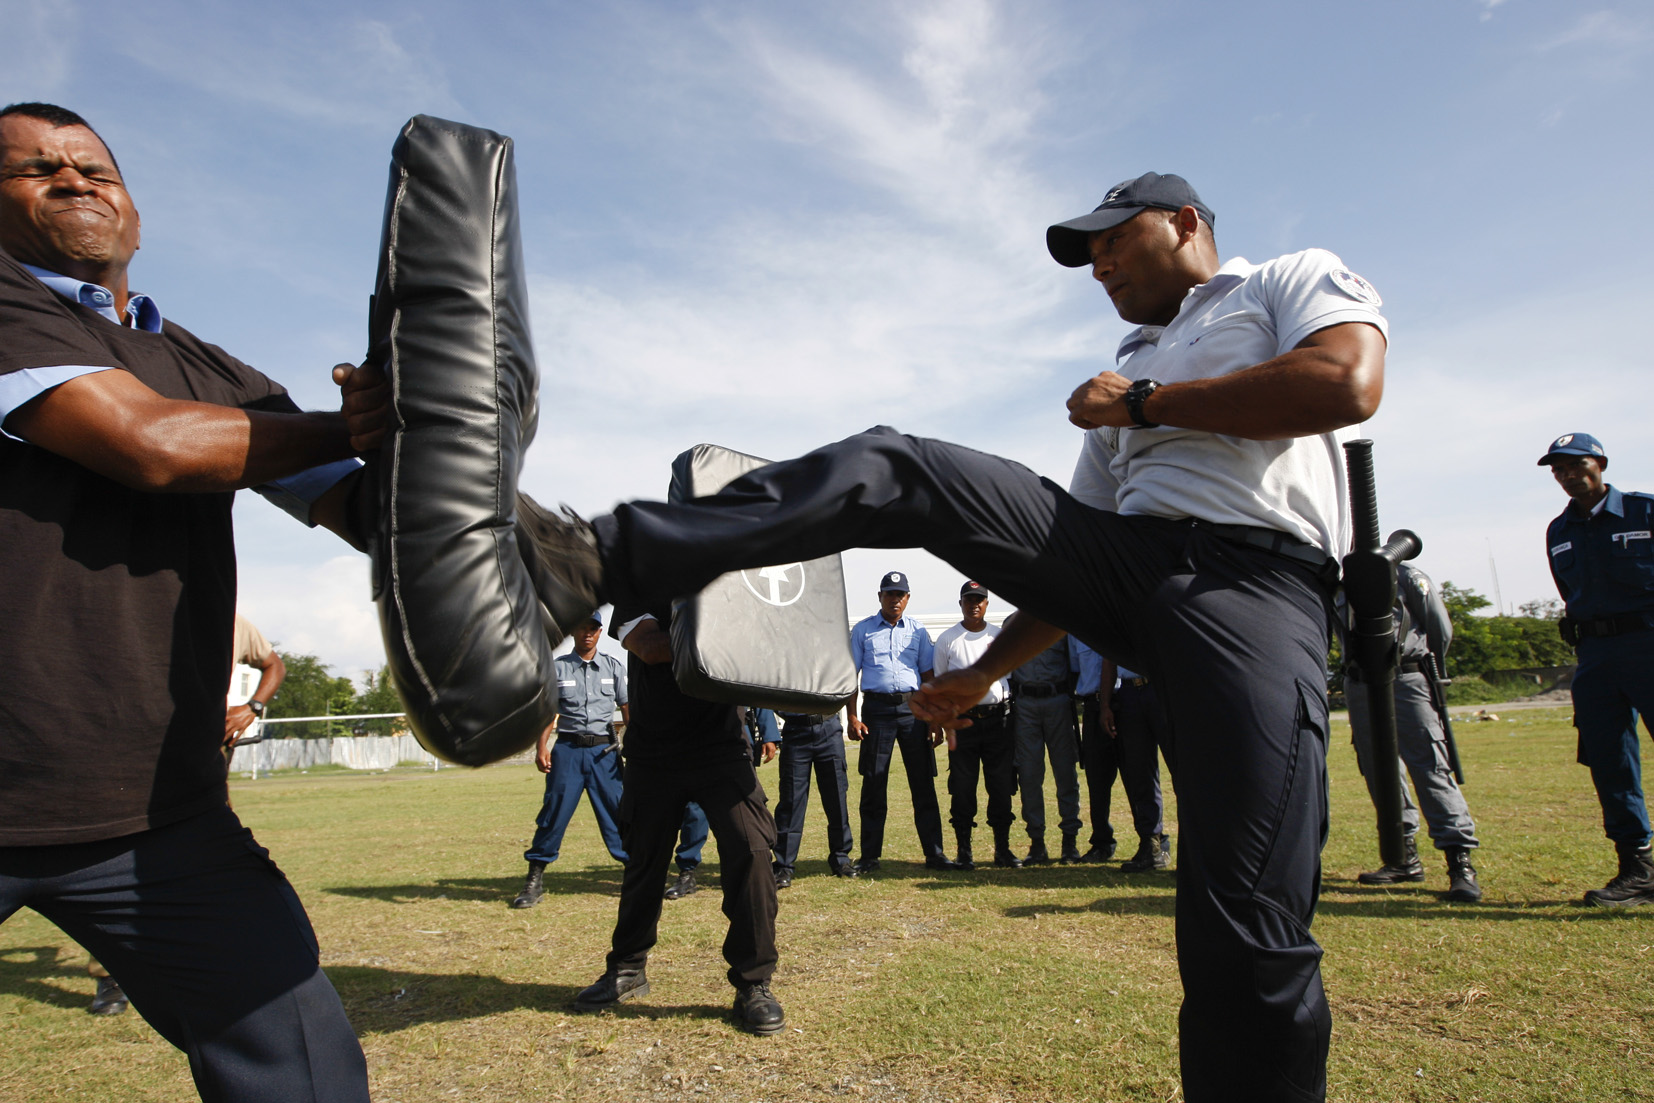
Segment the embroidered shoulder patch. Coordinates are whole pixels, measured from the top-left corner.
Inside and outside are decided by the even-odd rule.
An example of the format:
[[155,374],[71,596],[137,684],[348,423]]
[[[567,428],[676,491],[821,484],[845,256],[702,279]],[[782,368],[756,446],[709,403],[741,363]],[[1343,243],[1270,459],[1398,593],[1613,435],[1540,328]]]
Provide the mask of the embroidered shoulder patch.
[[1550,552],[1551,556],[1557,556],[1572,549],[1571,540],[1551,547]]
[[1330,273],[1330,277],[1337,287],[1352,298],[1376,307],[1382,305],[1382,300],[1378,292],[1368,281],[1346,268],[1337,268]]

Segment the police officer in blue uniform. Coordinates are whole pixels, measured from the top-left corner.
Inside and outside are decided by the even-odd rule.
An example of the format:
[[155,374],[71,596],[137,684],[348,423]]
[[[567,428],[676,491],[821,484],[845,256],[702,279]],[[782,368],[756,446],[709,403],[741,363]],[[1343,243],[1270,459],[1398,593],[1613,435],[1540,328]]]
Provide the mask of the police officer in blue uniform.
[[830,871],[836,876],[850,878],[859,876],[850,856],[853,844],[847,805],[847,774],[843,727],[836,715],[821,715],[793,712],[778,712],[781,728],[779,793],[775,813],[777,836],[772,870],[778,889],[790,887],[799,851],[813,772],[827,823]]
[[933,643],[925,626],[903,615],[911,594],[905,573],[893,570],[882,577],[879,590],[880,612],[858,622],[851,630],[851,654],[860,675],[860,712],[854,695],[847,707],[851,740],[859,742],[858,772],[863,779],[860,803],[862,856],[855,866],[862,873],[877,871],[882,853],[887,805],[887,786],[893,753],[899,746],[911,793],[916,826],[927,868],[943,870],[956,868],[944,853],[940,815],[934,780],[938,773],[934,748],[942,741],[911,713],[906,698],[932,675]]
[[1120,871],[1132,873],[1167,870],[1171,865],[1171,839],[1164,829],[1159,759],[1163,752],[1170,770],[1174,754],[1171,727],[1164,708],[1149,677],[1105,659],[1097,706],[1099,724],[1112,736],[1114,758],[1140,842],[1133,856],[1122,863]]
[[1605,832],[1617,848],[1618,872],[1603,888],[1585,892],[1585,904],[1607,907],[1627,907],[1654,902],[1654,858],[1650,851],[1651,827],[1643,793],[1636,719],[1640,713],[1646,727],[1654,710],[1654,496],[1618,490],[1603,481],[1608,459],[1602,444],[1589,434],[1571,432],[1556,439],[1542,459],[1572,501],[1547,529],[1547,547],[1552,573],[1567,610],[1559,628],[1578,653],[1578,665],[1571,688],[1579,737],[1578,760],[1589,768],[1603,809]]
[[540,737],[535,759],[538,769],[546,775],[545,793],[535,833],[525,856],[529,867],[524,886],[510,906],[519,909],[535,907],[543,895],[543,871],[559,857],[561,841],[583,793],[588,795],[608,852],[616,861],[627,861],[618,825],[622,788],[621,764],[613,719],[618,706],[623,721],[629,716],[625,669],[617,658],[597,649],[602,630],[601,616],[595,613],[574,632],[574,650],[553,660],[558,697],[558,716]]

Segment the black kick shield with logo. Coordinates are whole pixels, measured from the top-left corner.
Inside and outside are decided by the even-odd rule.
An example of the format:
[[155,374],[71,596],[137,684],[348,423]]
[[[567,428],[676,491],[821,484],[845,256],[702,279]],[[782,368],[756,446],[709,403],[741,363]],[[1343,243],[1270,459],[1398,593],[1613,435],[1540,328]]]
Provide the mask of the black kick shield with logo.
[[[843,706],[858,686],[848,640],[848,616],[840,557],[836,554],[811,561],[747,569],[722,575],[695,595],[674,604],[671,632],[676,682],[686,694],[705,700],[819,714],[834,713]],[[715,445],[701,444],[676,457],[668,500],[679,503],[714,494],[741,475],[769,462]]]

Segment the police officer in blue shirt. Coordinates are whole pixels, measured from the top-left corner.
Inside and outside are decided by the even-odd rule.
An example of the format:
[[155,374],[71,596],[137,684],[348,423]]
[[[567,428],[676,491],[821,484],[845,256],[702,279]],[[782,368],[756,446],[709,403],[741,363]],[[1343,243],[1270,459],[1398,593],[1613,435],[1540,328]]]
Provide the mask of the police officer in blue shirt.
[[1571,687],[1579,739],[1579,762],[1589,767],[1603,810],[1605,831],[1618,853],[1618,873],[1604,888],[1585,892],[1585,904],[1624,908],[1654,902],[1654,858],[1650,851],[1651,827],[1643,794],[1636,718],[1640,712],[1646,728],[1654,708],[1654,496],[1619,490],[1603,482],[1608,459],[1601,443],[1586,433],[1569,433],[1556,439],[1538,463],[1549,468],[1572,502],[1547,528],[1547,547],[1552,573],[1567,610],[1560,626],[1564,638],[1576,648],[1579,662]]
[[583,793],[588,795],[608,852],[616,861],[627,861],[617,822],[622,792],[621,765],[613,720],[617,705],[623,721],[629,716],[625,666],[613,656],[597,649],[602,630],[601,616],[595,613],[574,632],[574,650],[554,659],[558,698],[558,716],[539,738],[535,763],[546,776],[545,794],[533,840],[524,855],[529,867],[525,884],[510,906],[531,909],[543,896],[543,870],[559,856],[561,841]]
[[851,630],[851,653],[860,676],[860,715],[853,695],[847,707],[851,740],[861,742],[857,772],[864,778],[860,802],[862,850],[856,869],[864,874],[879,869],[887,807],[887,785],[893,751],[899,745],[911,793],[916,826],[927,868],[945,870],[956,867],[944,854],[940,815],[934,780],[938,773],[934,748],[942,740],[913,716],[905,699],[932,675],[933,645],[927,629],[915,619],[903,616],[910,597],[909,582],[903,572],[892,571],[882,577],[879,594],[880,612],[857,623]]

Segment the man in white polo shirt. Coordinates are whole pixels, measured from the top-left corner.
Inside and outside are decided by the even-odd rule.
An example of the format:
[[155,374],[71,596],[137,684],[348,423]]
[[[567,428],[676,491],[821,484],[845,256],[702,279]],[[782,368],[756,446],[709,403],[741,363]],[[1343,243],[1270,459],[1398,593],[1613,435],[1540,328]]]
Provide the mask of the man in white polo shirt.
[[1070,493],[1012,461],[882,427],[744,475],[717,495],[682,504],[630,502],[591,523],[564,521],[537,534],[542,600],[558,608],[605,601],[668,602],[733,569],[806,560],[850,547],[925,547],[1020,609],[973,665],[937,677],[909,700],[916,717],[955,726],[997,680],[1068,632],[1152,679],[1165,694],[1178,747],[1179,837],[1177,931],[1185,998],[1179,1019],[1185,1100],[1322,1100],[1330,1021],[1319,973],[1320,949],[1310,936],[1326,822],[1324,677],[1331,592],[1351,532],[1339,444],[1347,429],[1373,415],[1381,398],[1386,334],[1377,293],[1331,254],[1314,249],[1257,265],[1217,258],[1212,213],[1182,178],[1151,173],[1116,186],[1092,214],[1049,228],[1046,246],[1061,264],[1090,267],[1122,318],[1139,326],[1121,347],[1121,371],[1103,370],[1068,399],[1069,421],[1089,431]]

